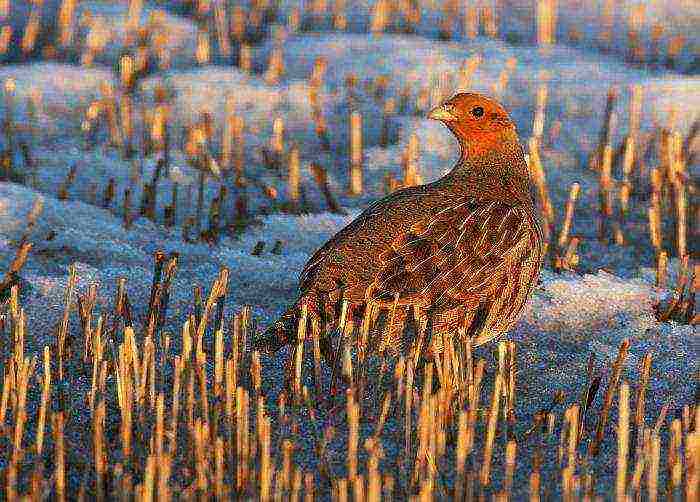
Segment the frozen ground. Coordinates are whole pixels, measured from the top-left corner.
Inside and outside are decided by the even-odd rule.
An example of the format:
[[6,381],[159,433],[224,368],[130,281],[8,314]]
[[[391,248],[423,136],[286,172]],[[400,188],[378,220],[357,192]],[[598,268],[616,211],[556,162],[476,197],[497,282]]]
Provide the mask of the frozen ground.
[[[630,27],[630,20],[634,17],[634,28],[638,32],[645,56],[649,60],[653,51],[652,33],[662,26],[661,54],[665,54],[666,42],[671,37],[683,37],[685,46],[677,61],[678,67],[697,72],[700,61],[697,56],[697,47],[700,42],[697,27],[700,17],[697,6],[693,0],[675,0],[660,2],[649,2],[638,0],[629,0],[621,2],[607,2],[603,0],[558,0],[556,38],[559,42],[612,52],[620,56],[626,55],[628,46],[628,34]],[[507,11],[515,14],[502,19],[502,33],[507,40],[531,42],[536,38],[534,18],[536,2],[525,0],[506,0]],[[601,12],[605,4],[612,5],[611,20],[612,24],[610,43],[602,42],[600,37],[606,28],[601,16]],[[578,33],[578,40],[572,40],[572,33]],[[662,64],[666,61],[655,61],[654,64]]]
[[[556,38],[560,43],[580,46],[592,51],[601,50],[614,53],[620,58],[627,53],[630,20],[633,15],[637,18],[636,27],[647,58],[652,52],[652,33],[661,27],[662,33],[659,49],[662,59],[653,62],[654,66],[664,64],[668,41],[673,38],[682,39],[682,48],[675,62],[676,67],[686,72],[697,73],[700,68],[700,60],[697,53],[700,42],[697,26],[700,21],[697,6],[694,0],[676,0],[660,2],[643,2],[639,0],[615,2],[610,17],[612,24],[610,44],[601,42],[601,32],[606,29],[601,14],[605,0],[563,0],[558,2]],[[152,15],[157,12],[159,31],[167,36],[166,46],[172,51],[174,65],[192,64],[195,59],[197,29],[193,20],[194,9],[190,0],[150,0],[142,3],[140,19],[144,23],[153,20]],[[113,63],[125,38],[124,22],[128,15],[128,2],[112,2],[101,0],[89,0],[76,5],[76,19],[80,22],[76,35],[82,42],[95,26],[95,33],[108,34],[107,51],[97,60],[103,63]],[[12,27],[13,33],[11,47],[3,56],[5,60],[17,61],[21,56],[20,44],[32,9],[41,14],[39,37],[33,56],[39,56],[43,48],[55,40],[57,33],[53,25],[61,6],[61,0],[45,0],[37,10],[29,0],[16,0],[10,3],[9,16],[3,23]],[[497,17],[497,30],[500,38],[516,44],[533,44],[536,36],[536,0],[502,0]],[[330,13],[314,17],[311,13],[312,1],[284,0],[277,2],[276,23],[286,24],[292,9],[301,8],[303,30],[329,30],[333,26]],[[358,33],[369,32],[375,2],[364,0],[345,1],[346,9],[347,31]],[[424,2],[422,13],[415,28],[416,34],[434,39],[439,36],[441,23],[444,16],[444,2]],[[463,41],[465,33],[462,14],[453,18],[451,28],[454,39]],[[389,31],[403,30],[404,22],[391,18],[386,26]],[[247,6],[252,2],[239,2]],[[572,31],[577,34],[572,40]]]
[[[670,107],[676,108],[676,129],[686,132],[700,110],[700,79],[667,72],[632,69],[620,64],[620,58],[557,45],[545,56],[535,48],[482,39],[470,43],[440,42],[412,36],[309,33],[289,36],[284,44],[285,75],[277,86],[265,82],[262,76],[222,66],[193,67],[194,28],[190,20],[169,13],[175,64],[173,70],[147,78],[138,96],[148,103],[155,85],[161,82],[176,92],[174,107],[177,128],[193,122],[203,110],[213,113],[217,137],[221,136],[226,96],[232,95],[237,112],[245,117],[246,170],[277,189],[285,201],[285,180],[261,167],[261,147],[269,142],[272,119],[285,118],[287,146],[295,141],[302,153],[302,179],[308,198],[317,211],[326,208],[305,167],[313,160],[329,168],[333,190],[351,213],[348,217],[322,213],[297,216],[280,213],[263,217],[236,239],[224,237],[217,247],[182,243],[180,226],[169,230],[142,217],[125,231],[120,201],[106,210],[97,207],[108,178],[115,178],[118,201],[127,186],[132,188],[132,207],[138,208],[143,183],[151,178],[156,158],[124,161],[118,152],[101,146],[87,150],[77,132],[86,106],[99,95],[100,81],[113,79],[110,69],[122,45],[124,7],[89,1],[82,6],[115,26],[110,48],[93,70],[48,62],[0,67],[0,82],[12,77],[16,82],[15,118],[19,122],[27,117],[27,101],[36,89],[42,96],[35,131],[19,130],[17,135],[30,140],[37,165],[36,176],[27,181],[33,188],[0,182],[0,271],[7,269],[35,199],[44,198],[44,213],[30,235],[35,246],[22,274],[24,306],[28,316],[27,351],[36,351],[53,342],[52,329],[62,313],[69,264],[77,263],[79,292],[96,282],[100,287],[98,310],[111,310],[117,278],[124,276],[139,322],[145,313],[155,250],[179,251],[180,261],[170,301],[169,328],[175,332],[192,307],[192,284],[208,288],[222,265],[231,269],[228,313],[251,304],[255,320],[265,325],[296,295],[296,277],[310,254],[370,201],[382,194],[384,173],[401,174],[400,158],[412,133],[420,140],[420,174],[429,182],[451,167],[457,153],[455,141],[442,125],[423,119],[426,109],[415,109],[419,91],[440,87],[432,101],[460,89],[458,73],[464,60],[479,53],[484,60],[472,77],[470,89],[493,94],[493,87],[509,58],[517,63],[502,97],[517,123],[523,142],[530,136],[534,103],[540,72],[549,72],[549,99],[546,115],[546,138],[555,119],[563,124],[561,138],[543,148],[543,159],[555,208],[561,212],[570,182],[580,181],[582,190],[572,232],[582,236],[580,275],[555,275],[547,270],[520,323],[509,337],[518,343],[519,432],[530,427],[532,414],[550,402],[557,389],[565,391],[567,405],[578,399],[583,389],[588,358],[594,352],[599,362],[614,359],[619,343],[627,337],[632,343],[623,378],[635,384],[641,358],[649,351],[654,355],[652,388],[648,396],[647,422],[655,420],[662,405],[670,398],[672,414],[692,396],[699,368],[698,328],[654,321],[652,302],[668,293],[654,288],[643,201],[626,231],[631,243],[626,247],[600,245],[595,238],[597,174],[582,166],[596,144],[607,91],[612,85],[619,88],[617,144],[627,132],[628,85],[643,86],[642,132],[667,122]],[[343,82],[350,72],[358,77],[359,102],[365,125],[365,195],[355,200],[346,196],[348,97]],[[333,149],[321,153],[308,102],[308,77],[316,57],[324,56],[329,64],[321,95]],[[379,76],[388,76],[387,94],[398,99],[403,88],[410,87],[408,107],[391,119],[392,142],[386,149],[377,145],[382,123],[382,101],[373,98]],[[173,153],[173,177],[162,181],[157,206],[160,219],[175,180],[180,184],[178,224],[183,220],[188,185],[197,178],[177,144]],[[598,493],[605,497],[614,472],[612,430],[601,460]],[[279,391],[285,351],[273,360],[264,358],[265,384],[273,397]],[[404,439],[396,435],[397,425],[390,422],[385,438],[385,463],[392,464]],[[304,428],[296,456],[306,467],[313,467],[312,431]],[[73,164],[77,177],[68,191],[69,201],[58,201],[55,196]],[[339,431],[333,444],[334,469],[343,464],[345,431]],[[266,68],[272,43],[266,42],[254,50],[256,68]],[[250,193],[252,210],[277,208],[255,188]],[[489,346],[479,353],[490,360],[484,396],[490,394],[493,365]],[[206,206],[219,190],[219,181],[209,180],[205,191]],[[519,444],[519,459],[529,462],[534,444]],[[69,434],[80,438],[85,417],[71,424]],[[250,254],[257,241],[267,242],[261,257]],[[277,239],[284,243],[280,256],[268,252]],[[548,489],[557,491],[561,481],[548,476]],[[70,384],[83,391],[87,383],[76,377]],[[425,27],[434,30],[434,18],[424,17]],[[691,245],[697,250],[698,233],[691,234]],[[698,165],[689,167],[697,177]],[[560,2],[573,10],[573,2]]]
[[[631,16],[635,15],[638,30],[646,46],[654,25],[663,25],[664,36],[683,35],[690,49],[686,52],[692,58],[692,47],[697,47],[699,39],[696,29],[699,17],[694,0],[678,0],[647,2],[639,0],[628,0],[615,3],[610,14],[615,29],[612,34],[612,51],[618,51],[627,44],[627,27]],[[556,2],[558,19],[556,36],[563,43],[570,41],[572,28],[580,34],[580,43],[597,48],[600,35],[604,27],[600,19],[606,0],[560,0]],[[537,0],[502,0],[498,2],[484,1],[481,5],[499,5],[497,24],[499,36],[515,42],[533,43],[536,37],[535,24]],[[348,31],[365,32],[369,30],[376,2],[365,0],[348,0],[344,2]],[[300,9],[306,22],[313,27],[332,28],[331,9],[324,15],[313,15],[314,1],[283,0],[279,2],[279,21],[285,21],[293,9]],[[422,12],[416,27],[417,34],[434,38],[439,34],[439,25],[448,2],[428,1],[422,3]],[[185,0],[154,0],[154,4],[163,6],[181,14],[189,12],[190,1]],[[463,16],[461,12],[453,18],[451,26],[453,36],[464,37]],[[388,29],[398,29],[404,25],[395,19],[388,19]],[[241,2],[249,6],[253,2]]]
[[[424,180],[432,181],[451,167],[456,157],[456,144],[443,125],[424,119],[428,107],[463,87],[458,74],[465,60],[479,54],[483,61],[471,78],[470,90],[492,94],[508,59],[517,62],[501,97],[518,126],[523,143],[531,134],[536,90],[545,72],[549,83],[543,158],[556,208],[562,208],[570,183],[581,182],[582,192],[573,232],[588,238],[584,246],[595,236],[594,228],[597,173],[581,168],[597,143],[607,91],[614,86],[621,92],[615,109],[619,121],[613,137],[617,146],[627,133],[629,85],[641,84],[643,94],[641,132],[646,134],[669,121],[669,110],[675,109],[675,128],[684,135],[698,117],[700,106],[700,78],[628,68],[612,57],[564,47],[554,47],[546,56],[529,47],[513,47],[501,42],[481,39],[467,46],[454,42],[437,42],[405,35],[366,36],[314,33],[289,37],[284,43],[285,75],[278,85],[267,84],[262,76],[219,66],[173,70],[147,78],[141,85],[137,98],[150,103],[155,86],[162,85],[174,92],[172,178],[160,181],[156,205],[157,221],[162,221],[163,208],[171,202],[173,181],[179,183],[177,221],[181,222],[196,193],[197,172],[187,163],[180,140],[182,128],[199,120],[203,112],[210,112],[214,120],[213,148],[217,151],[224,126],[227,97],[234,103],[235,113],[245,118],[245,174],[277,189],[278,197],[272,201],[256,186],[248,190],[251,210],[276,210],[287,198],[285,169],[279,172],[262,167],[262,148],[269,144],[274,118],[284,119],[286,147],[299,146],[302,164],[302,186],[310,207],[317,212],[327,207],[307,169],[311,161],[328,168],[331,186],[344,206],[362,206],[384,193],[384,175],[389,172],[401,178],[401,159],[411,134],[418,135],[420,147],[419,170]],[[4,67],[0,76],[12,76],[18,82],[14,113],[20,119],[26,116],[27,96],[37,87],[46,98],[40,114],[41,133],[29,138],[36,166],[36,188],[56,194],[62,186],[70,166],[75,166],[75,180],[68,190],[69,197],[93,203],[101,200],[108,178],[116,182],[115,214],[121,214],[122,196],[127,187],[131,188],[133,207],[138,208],[144,183],[150,182],[157,157],[125,161],[119,152],[100,145],[88,149],[77,128],[88,104],[98,96],[100,80],[110,78],[104,70],[43,63]],[[362,113],[365,150],[364,196],[356,199],[344,195],[347,189],[348,94],[344,82],[350,74],[358,78],[356,103]],[[308,80],[315,59],[322,56],[329,62],[320,96],[332,149],[324,153],[313,123]],[[583,263],[589,272],[599,266],[628,268],[623,257],[628,256],[633,265],[650,264],[651,254],[630,248],[606,250],[599,255],[606,263]],[[396,98],[397,112],[388,119],[390,144],[385,148],[378,145],[383,125],[383,100],[374,98],[379,77],[386,80],[385,96]],[[643,204],[639,205],[631,237],[645,243]],[[233,214],[233,202],[239,191],[225,174],[223,180],[230,195],[224,209],[225,218]],[[218,193],[221,181],[208,178],[205,187],[205,209]],[[562,127],[558,140],[549,142],[549,131],[556,120]],[[266,44],[259,48],[257,59],[267,61],[271,48]],[[67,131],[73,134],[47,138],[43,131]],[[417,106],[420,93],[428,93],[433,102]],[[142,137],[137,120],[136,138]],[[691,172],[697,173],[698,166],[690,165]]]
[[[176,67],[193,65],[196,61],[197,28],[192,20],[172,14],[150,2],[144,2],[139,20],[141,26],[149,27],[152,38],[162,37],[164,42],[163,46],[171,56],[169,64]],[[129,18],[129,2],[108,2],[97,0],[79,2],[77,14],[79,18],[84,19],[84,30],[87,38],[93,29],[95,35],[103,33],[107,35],[105,50],[96,58],[96,62],[109,65],[116,65],[122,50],[127,43],[127,22]]]
[[[152,255],[157,250],[180,252],[179,270],[172,289],[168,325],[174,330],[191,310],[191,285],[199,284],[207,289],[223,265],[230,269],[231,292],[226,308],[230,314],[245,304],[252,305],[255,319],[265,324],[295,295],[296,278],[310,252],[352,218],[324,214],[309,216],[271,216],[236,240],[224,239],[218,247],[182,243],[178,232],[168,232],[144,219],[136,221],[129,232],[108,212],[80,202],[61,202],[17,185],[2,183],[0,187],[0,264],[4,269],[14,252],[13,245],[24,231],[24,221],[37,197],[44,197],[44,214],[30,235],[36,246],[22,274],[25,285],[22,303],[28,314],[27,350],[31,352],[53,343],[52,328],[61,318],[69,263],[77,263],[78,291],[84,293],[91,283],[99,284],[98,312],[111,310],[117,277],[128,277],[127,289],[138,322],[142,321],[152,275]],[[567,404],[577,400],[583,389],[589,355],[593,352],[599,362],[612,361],[622,340],[628,337],[632,344],[623,377],[631,383],[637,381],[640,359],[649,351],[653,356],[653,376],[647,406],[647,422],[655,420],[661,406],[670,399],[673,411],[688,403],[693,393],[700,355],[697,327],[655,322],[651,304],[665,292],[654,289],[652,272],[642,268],[626,280],[604,271],[581,275],[555,275],[545,270],[541,284],[516,329],[509,336],[518,346],[518,434],[530,428],[533,414],[548,404],[557,390],[565,393]],[[281,389],[284,361],[288,354],[285,350],[273,360],[264,358],[264,387],[271,398]],[[611,432],[597,467],[600,489],[613,477],[615,448]],[[384,436],[387,468],[391,466],[401,447],[403,435],[391,420]],[[308,469],[315,461],[310,439],[314,431],[302,427],[296,458]],[[331,448],[332,469],[343,470],[345,433],[340,429]],[[491,347],[479,349],[479,356],[489,359],[486,389],[490,388],[494,368]],[[535,445],[527,441],[519,445],[519,458],[528,463]],[[69,383],[77,397],[90,382],[76,376]],[[267,251],[260,256],[251,256],[250,251],[259,240],[267,242]],[[282,255],[270,254],[269,249],[276,238],[284,243]],[[559,481],[545,474],[544,483],[548,490],[558,491]],[[71,423],[70,437],[81,437],[80,417]],[[545,468],[556,465],[556,458],[545,458]],[[516,485],[525,488],[528,483],[522,478]],[[56,234],[49,242],[45,239],[50,231]],[[450,476],[450,467],[445,466],[445,475]]]
[[[129,2],[115,2],[100,0],[76,2],[74,13],[73,34],[76,49],[63,50],[57,55],[60,59],[75,62],[79,62],[85,48],[91,46],[101,48],[100,53],[95,59],[95,63],[114,66],[126,44],[126,25],[129,15]],[[0,55],[0,61],[16,62],[28,56],[32,58],[41,58],[43,50],[48,46],[57,47],[60,33],[56,26],[63,0],[48,0],[38,3],[25,0],[16,0],[8,3],[10,16],[2,20],[2,26],[12,27],[11,40],[7,51]],[[153,35],[162,37],[164,47],[174,56],[171,60],[173,66],[194,64],[195,60],[197,28],[190,19],[172,14],[162,7],[148,1],[143,3],[138,17],[141,26],[149,26],[152,30]],[[30,53],[22,49],[23,36],[32,13],[39,18],[39,27],[36,42]]]
[[[104,83],[113,83],[113,75],[111,71],[103,68],[84,68],[52,62],[39,62],[27,65],[0,65],[0,79],[3,83],[4,95],[8,94],[6,89],[8,81],[13,81],[15,89],[12,93],[12,117],[15,122],[24,126],[18,131],[18,135],[41,142],[47,141],[51,144],[57,139],[62,144],[69,138],[76,136],[80,128],[80,117],[85,111],[90,102],[100,96],[100,86]],[[6,118],[8,98],[4,98],[3,113]],[[33,108],[34,118],[30,115]]]

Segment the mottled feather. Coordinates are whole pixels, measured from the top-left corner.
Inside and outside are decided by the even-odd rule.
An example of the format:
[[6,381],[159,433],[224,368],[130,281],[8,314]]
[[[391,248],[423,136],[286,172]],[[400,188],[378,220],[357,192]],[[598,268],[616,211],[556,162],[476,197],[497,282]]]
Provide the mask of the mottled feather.
[[[490,99],[475,94],[461,94],[447,103],[441,117],[453,115],[458,118],[446,123],[460,141],[463,156],[450,173],[433,183],[401,189],[375,202],[313,254],[299,276],[300,300],[275,324],[276,335],[288,338],[301,301],[306,302],[312,315],[321,314],[337,322],[338,310],[335,306],[341,298],[360,309],[370,302],[393,315],[386,315],[385,337],[399,338],[409,311],[431,321],[432,334],[454,335],[461,332],[472,338],[475,345],[487,342],[512,328],[536,284],[542,260],[543,237],[531,196],[527,165],[513,125],[502,107]],[[474,118],[468,115],[475,106],[486,108],[486,113]],[[381,346],[402,344],[386,340]]]

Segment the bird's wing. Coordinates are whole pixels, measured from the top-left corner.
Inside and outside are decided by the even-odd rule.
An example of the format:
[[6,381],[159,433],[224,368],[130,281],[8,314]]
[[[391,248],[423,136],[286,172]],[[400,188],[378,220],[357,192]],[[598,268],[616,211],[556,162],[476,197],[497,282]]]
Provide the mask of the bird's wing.
[[[397,225],[392,224],[390,213],[397,207],[406,206],[417,196],[424,192],[427,186],[416,186],[401,189],[393,193],[388,197],[374,201],[357,217],[330,239],[314,253],[304,266],[299,279],[299,288],[303,292],[314,286],[328,267],[338,267],[336,261],[338,253],[353,253],[353,243],[359,243],[365,239],[367,230],[379,226],[383,227],[380,233],[385,234],[393,232],[398,234]],[[369,283],[364,276],[366,274],[356,274],[351,277],[345,277],[348,281],[344,286],[349,287],[361,286],[362,283]],[[389,246],[392,236],[386,244],[375,242],[365,244],[373,244],[383,249]],[[373,268],[376,264],[365,264],[365,272]],[[396,211],[393,212],[396,217]]]
[[422,303],[441,310],[456,305],[477,308],[491,292],[495,283],[507,273],[511,262],[519,257],[525,247],[532,244],[533,226],[526,210],[522,206],[496,201],[467,199],[449,205],[430,217],[419,222],[393,242],[391,248],[379,257],[382,266],[368,292],[369,297],[378,302],[398,301],[403,304]]
[[378,199],[371,203],[357,218],[352,221],[314,252],[314,253],[307,261],[299,277],[300,288],[303,290],[305,285],[317,270],[319,266],[330,251],[346,238],[351,238],[357,227],[362,225],[369,215],[373,214],[375,210],[383,201],[383,199]]

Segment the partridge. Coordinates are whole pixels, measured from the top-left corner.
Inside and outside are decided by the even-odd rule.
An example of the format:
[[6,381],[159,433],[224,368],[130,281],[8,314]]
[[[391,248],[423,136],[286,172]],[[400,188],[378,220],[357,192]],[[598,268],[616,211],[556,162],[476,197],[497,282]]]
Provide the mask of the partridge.
[[512,120],[502,106],[493,99],[474,93],[459,93],[429,113],[429,118],[443,122],[458,140],[461,152],[458,162],[445,176],[431,183],[401,189],[375,202],[313,254],[300,274],[298,299],[263,335],[256,344],[257,349],[272,353],[297,338],[297,325],[303,304],[310,316],[321,323],[323,333],[339,323],[341,302],[347,302],[351,316],[361,314],[370,304],[374,310],[387,312],[383,339],[373,347],[400,347],[403,324],[411,313],[415,319],[428,320],[433,340],[436,334],[469,337],[475,347],[506,333],[516,322],[537,281],[543,257],[543,236],[531,195],[527,163]]

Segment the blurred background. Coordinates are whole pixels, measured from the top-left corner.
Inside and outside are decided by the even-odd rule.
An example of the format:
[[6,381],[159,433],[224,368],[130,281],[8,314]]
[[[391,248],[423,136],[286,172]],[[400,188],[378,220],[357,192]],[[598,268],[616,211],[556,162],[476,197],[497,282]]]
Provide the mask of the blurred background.
[[[185,498],[254,494],[278,463],[277,499],[290,493],[293,454],[295,494],[317,490],[322,498],[365,486],[357,471],[357,449],[375,495],[381,457],[383,492],[407,495],[412,487],[444,495],[464,480],[466,424],[471,428],[470,483],[494,450],[494,485],[481,485],[482,493],[523,498],[542,489],[543,497],[581,493],[609,498],[617,481],[618,498],[640,498],[645,481],[650,500],[661,490],[693,501],[692,455],[697,458],[698,351],[695,300],[700,283],[700,5],[697,0],[374,0],[188,0],[0,0],[0,352],[4,358],[0,438],[2,479],[8,499],[28,491],[38,499],[50,491],[115,496],[130,492],[132,479],[127,473],[134,407],[133,481],[147,493],[157,471],[161,497],[171,489]],[[481,92],[502,101],[518,127],[547,241],[547,256],[539,285],[507,344],[480,347],[473,358],[455,357],[454,375],[419,395],[402,377],[418,356],[385,365],[381,349],[367,357],[382,371],[371,401],[357,388],[337,400],[347,416],[326,407],[331,371],[313,366],[310,342],[294,394],[288,393],[290,350],[272,358],[251,355],[246,344],[297,296],[297,277],[311,253],[373,201],[402,187],[434,181],[452,168],[458,157],[458,145],[444,125],[425,119],[430,109],[459,91]],[[162,452],[163,410],[180,397],[172,380],[182,370],[189,380],[187,409],[173,412],[168,453]],[[636,408],[629,463],[612,431],[618,408],[629,416],[630,385],[632,381]],[[496,444],[488,446],[486,419],[497,429],[500,397],[495,375],[508,382]],[[124,406],[124,378],[142,378],[134,406]],[[40,449],[47,407],[52,417],[51,449]],[[473,376],[484,377],[482,406]],[[428,430],[431,438],[435,464],[425,454]],[[358,359],[343,347],[344,367]],[[412,486],[403,460],[416,467]],[[223,477],[224,459],[237,474]],[[600,456],[583,451],[595,440]],[[198,346],[191,351],[195,320]],[[226,395],[222,390],[226,357]]]

